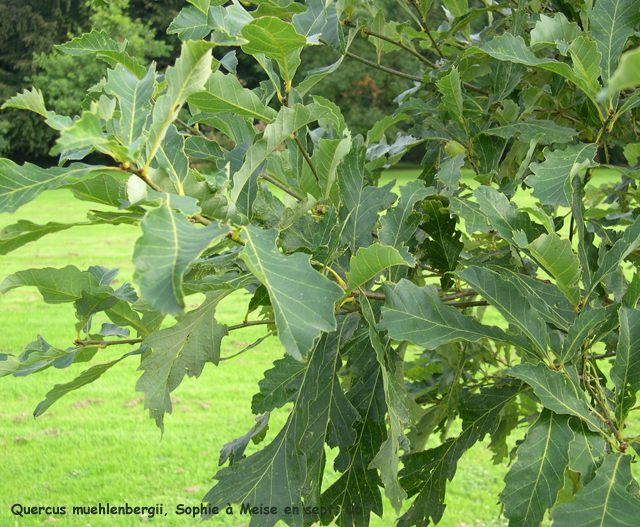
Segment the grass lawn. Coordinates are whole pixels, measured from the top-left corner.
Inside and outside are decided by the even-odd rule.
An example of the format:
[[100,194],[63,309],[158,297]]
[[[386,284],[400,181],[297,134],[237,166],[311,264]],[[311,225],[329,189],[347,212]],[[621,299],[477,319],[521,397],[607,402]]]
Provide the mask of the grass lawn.
[[[249,404],[264,370],[284,353],[277,339],[272,337],[251,351],[216,367],[208,365],[199,379],[185,379],[173,394],[174,411],[166,417],[164,437],[143,409],[141,393],[134,392],[139,358],[131,357],[119,363],[98,381],[68,395],[35,421],[31,412],[55,384],[70,381],[89,366],[80,363],[63,370],[51,369],[24,378],[0,378],[0,467],[0,526],[58,525],[63,526],[128,526],[143,523],[171,526],[196,525],[200,519],[174,515],[177,504],[197,505],[211,485],[211,478],[217,469],[218,453],[223,444],[244,434],[254,424]],[[99,226],[89,229],[79,227],[45,237],[0,259],[0,279],[20,269],[74,265],[83,270],[92,265],[120,268],[118,282],[131,281],[133,273],[130,257],[139,230],[129,226]],[[491,465],[491,453],[481,445],[462,458],[455,481],[448,485],[447,509],[440,525],[447,527],[471,527],[507,525],[496,502],[507,467]],[[72,305],[46,305],[35,288],[17,289],[0,298],[0,353],[17,354],[39,334],[57,348],[73,345],[75,320]],[[83,220],[87,211],[99,207],[72,199],[67,191],[48,192],[13,215],[0,215],[2,227],[23,218],[39,223]],[[108,502],[115,505],[150,506],[161,504],[166,515],[149,519],[132,516],[71,516],[71,506],[89,506]],[[224,301],[217,314],[221,322],[237,323],[243,318],[248,297],[238,292]],[[48,521],[46,514],[13,517],[9,508],[12,504],[66,506],[67,514]],[[228,357],[263,334],[259,327],[236,331],[223,341],[222,355]],[[238,526],[249,524],[247,516],[234,515],[213,517],[211,524]],[[272,439],[286,419],[287,407],[273,413],[267,440]],[[91,363],[106,362],[130,350],[113,347],[100,351]],[[384,519],[373,517],[372,526],[394,526],[395,513],[386,505]],[[391,171],[389,178],[397,178],[400,184],[416,176],[416,172]],[[248,454],[262,446],[249,445]],[[192,309],[199,299],[190,296]]]

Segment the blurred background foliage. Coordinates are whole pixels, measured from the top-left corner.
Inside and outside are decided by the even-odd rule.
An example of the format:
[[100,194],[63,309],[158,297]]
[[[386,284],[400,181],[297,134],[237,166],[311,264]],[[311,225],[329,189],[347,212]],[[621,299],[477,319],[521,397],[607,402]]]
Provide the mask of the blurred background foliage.
[[[156,60],[159,72],[173,63],[179,52],[180,42],[176,35],[169,35],[166,31],[171,21],[188,2],[181,0],[111,0],[107,3],[83,0],[0,0],[0,104],[23,89],[34,86],[42,90],[47,106],[60,114],[73,116],[81,112],[81,104],[88,88],[100,81],[106,72],[106,64],[95,57],[72,57],[57,50],[55,46],[93,29],[104,30],[116,41],[128,40],[128,51],[146,63]],[[319,94],[339,105],[353,133],[365,135],[374,123],[397,108],[396,96],[411,87],[413,83],[387,74],[347,58],[349,66],[341,69],[341,74],[318,84],[310,94]],[[7,157],[19,163],[26,161],[43,165],[55,165],[56,159],[47,155],[58,134],[43,124],[43,118],[31,112],[8,109],[0,112],[0,157]],[[238,53],[237,75],[248,88],[256,88],[266,77],[252,57]],[[316,47],[305,54],[297,76],[303,79],[308,70],[331,64],[338,59],[338,55],[326,47]],[[387,53],[382,60],[385,65],[407,72],[420,73],[415,62],[407,54]],[[397,0],[382,0],[375,3],[384,9],[386,19],[404,21],[408,17]],[[350,51],[376,62],[375,48],[365,37],[358,35]],[[444,13],[433,9],[433,28],[446,19]],[[423,153],[415,148],[405,161],[419,162]],[[220,47],[215,50],[216,57],[221,58],[229,49]],[[402,125],[388,130],[390,141]]]

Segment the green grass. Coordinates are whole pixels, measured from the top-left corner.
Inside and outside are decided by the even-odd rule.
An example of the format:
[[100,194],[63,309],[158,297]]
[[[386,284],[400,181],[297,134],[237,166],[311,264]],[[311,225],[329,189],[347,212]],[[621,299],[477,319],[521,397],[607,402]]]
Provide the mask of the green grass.
[[[143,409],[141,394],[136,392],[138,358],[130,357],[109,370],[101,379],[63,398],[38,420],[32,418],[32,411],[54,384],[67,382],[89,367],[81,363],[62,370],[52,368],[25,378],[0,378],[0,444],[1,460],[0,526],[45,525],[46,514],[14,518],[9,511],[11,504],[65,506],[103,504],[150,506],[161,503],[167,515],[148,520],[149,524],[169,526],[196,525],[199,520],[173,514],[177,504],[197,505],[212,483],[211,478],[217,469],[218,453],[223,444],[245,433],[254,424],[249,403],[264,370],[284,353],[276,338],[270,338],[253,350],[217,367],[208,365],[199,379],[186,379],[173,394],[174,412],[166,417],[164,437]],[[120,268],[119,283],[133,280],[130,256],[139,229],[128,226],[100,226],[89,229],[80,227],[52,235],[9,254],[0,260],[0,278],[21,269],[73,264],[83,270],[92,264]],[[490,452],[480,445],[463,457],[454,480],[448,487],[447,509],[440,525],[448,527],[507,525],[496,502],[507,467],[492,465]],[[47,305],[35,289],[17,289],[0,298],[0,352],[17,354],[39,334],[58,348],[70,346],[74,338],[74,317],[71,305]],[[76,201],[66,191],[48,192],[13,215],[0,215],[3,226],[24,218],[36,222],[81,220],[94,205]],[[54,523],[63,526],[131,526],[143,522],[139,517],[75,517],[67,513]],[[243,316],[248,298],[239,292],[225,300],[217,313],[222,322],[237,323]],[[237,331],[223,341],[222,356],[229,356],[262,334],[258,327]],[[248,524],[246,516],[223,514],[211,520],[212,524],[239,526]],[[287,408],[274,412],[267,440],[272,439],[286,419]],[[373,518],[373,527],[394,526],[395,513],[386,503],[384,519]],[[125,350],[104,349],[93,360],[93,364],[119,357]],[[391,171],[388,179],[397,178],[400,185],[415,176],[416,172]],[[265,445],[249,445],[248,454]],[[192,308],[198,301],[190,298]],[[328,473],[328,482],[336,478]]]

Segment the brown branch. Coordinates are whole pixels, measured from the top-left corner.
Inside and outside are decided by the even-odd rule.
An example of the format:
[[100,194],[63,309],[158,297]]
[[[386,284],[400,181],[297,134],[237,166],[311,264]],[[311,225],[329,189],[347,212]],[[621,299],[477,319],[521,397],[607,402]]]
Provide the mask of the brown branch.
[[418,3],[414,0],[409,0],[409,3],[414,6],[418,13],[422,21],[421,28],[423,32],[425,32],[432,43],[436,51],[441,58],[444,59],[444,55],[436,42],[432,36],[429,30],[425,15],[421,12]]
[[[376,63],[347,51],[346,50],[345,55],[362,63],[384,72],[391,74],[410,80],[417,82],[424,82],[422,78],[404,73],[384,66],[379,65]],[[325,45],[330,47],[326,40],[319,38],[318,40]]]
[[486,301],[470,301],[468,302],[463,302],[445,303],[445,305],[450,306],[461,309],[473,307],[478,307],[487,306],[491,305]]
[[259,177],[269,182],[278,188],[300,201],[304,201],[304,198],[296,192],[278,181],[270,176],[266,174],[261,174]]
[[235,325],[227,327],[228,331],[231,331],[241,329],[252,326],[262,325],[275,324],[275,320],[271,319],[264,320],[250,321]]
[[[413,56],[433,69],[437,69],[436,65],[425,57],[400,41],[395,40],[382,34],[363,28],[362,32],[365,36],[367,35],[383,40],[392,44],[408,52],[413,55]],[[356,27],[356,24],[350,21],[344,21],[343,25],[350,27]]]
[[202,132],[194,127],[193,127],[189,125],[185,122],[178,118],[177,117],[176,122],[179,124],[184,127],[191,132],[192,132],[193,135],[197,135],[208,140],[210,140],[210,138],[208,137]]
[[79,340],[74,341],[74,345],[80,347],[94,346],[102,348],[115,345],[125,344],[132,345],[141,343],[145,339],[141,338],[137,338],[135,339],[126,339],[114,341],[110,341],[92,340],[90,339],[81,341]]
[[310,168],[317,182],[319,183],[319,178],[315,167],[311,158],[300,140],[295,132],[292,135],[292,136],[303,156]]
[[464,289],[458,292],[446,294],[440,296],[441,301],[445,301],[477,295],[478,294],[475,290],[471,289]]

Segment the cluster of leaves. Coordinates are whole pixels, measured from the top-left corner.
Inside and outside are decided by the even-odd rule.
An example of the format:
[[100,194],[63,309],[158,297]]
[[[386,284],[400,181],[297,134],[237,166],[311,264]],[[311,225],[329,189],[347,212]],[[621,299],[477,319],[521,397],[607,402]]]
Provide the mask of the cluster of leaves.
[[[70,383],[55,386],[34,412],[39,416],[61,396],[97,379],[118,361],[140,354],[142,374],[135,389],[145,393],[145,407],[161,429],[171,408],[170,394],[186,375],[198,377],[207,363],[219,364],[221,344],[230,331],[264,324],[266,337],[276,333],[287,354],[266,371],[251,405],[258,423],[223,449],[216,483],[203,500],[218,506],[234,503],[277,507],[277,514],[251,516],[251,526],[329,524],[367,526],[371,512],[382,515],[382,491],[399,513],[405,499],[413,502],[399,520],[400,527],[438,523],[445,509],[446,489],[463,454],[488,435],[497,462],[515,456],[500,496],[509,525],[539,525],[550,512],[556,527],[635,525],[640,503],[629,465],[640,440],[629,434],[628,420],[640,388],[640,297],[638,192],[640,149],[637,124],[639,60],[637,46],[640,15],[634,0],[554,1],[555,10],[535,0],[473,7],[465,0],[401,0],[403,19],[389,22],[376,4],[357,0],[241,3],[221,0],[190,0],[168,29],[183,40],[180,58],[162,74],[132,56],[103,32],[93,31],[62,46],[72,56],[94,55],[110,64],[106,77],[88,93],[82,114],[71,118],[48,109],[39,90],[24,91],[4,105],[40,113],[59,136],[52,153],[59,156],[59,166],[47,169],[0,160],[0,211],[13,212],[46,190],[69,190],[76,199],[112,206],[112,211],[91,211],[83,225],[129,223],[142,229],[133,252],[137,293],[129,283],[115,290],[110,286],[117,272],[103,267],[24,270],[3,279],[0,291],[36,286],[47,303],[73,303],[77,318],[74,346],[58,349],[39,337],[18,356],[1,356],[0,375],[23,375],[93,359],[104,346],[140,343],[140,348],[114,362],[95,364]],[[307,96],[313,86],[352,59],[413,82],[413,87],[397,96],[398,108],[363,136],[352,136],[337,105],[321,96]],[[19,222],[0,233],[1,255],[75,224]],[[421,176],[394,190],[394,183],[379,184],[382,174],[419,143],[426,146]],[[235,76],[236,50],[216,61],[212,49],[229,45],[254,58],[269,78],[254,90],[245,89]],[[230,327],[215,320],[216,308],[227,297],[241,288],[253,292],[244,321]],[[339,60],[296,78],[303,49],[335,49]],[[287,423],[260,451],[244,457],[248,442],[265,440],[270,412],[290,404]],[[602,166],[621,173],[617,186],[595,188],[594,171]],[[379,60],[370,62],[349,50],[359,34],[374,46]],[[400,72],[381,63],[391,51],[411,57],[413,70]],[[323,486],[327,449],[337,448],[334,483]],[[198,129],[201,123],[217,129],[234,146],[227,150]],[[398,122],[411,121],[414,128],[389,142],[384,131]],[[204,294],[200,307],[185,313],[185,296]],[[447,21],[430,29],[431,12],[443,7]],[[104,155],[105,165],[88,165],[81,161],[93,151]],[[612,166],[610,153],[622,149],[629,165]],[[532,194],[537,206],[517,207],[518,196]],[[512,432],[523,439],[511,453],[507,439]],[[427,438],[440,432],[440,446],[426,449]],[[96,314],[109,319],[97,332],[91,325]],[[501,320],[499,326],[482,323],[486,312]],[[315,506],[326,507],[327,515],[313,514]],[[176,323],[160,329],[168,314]]]

